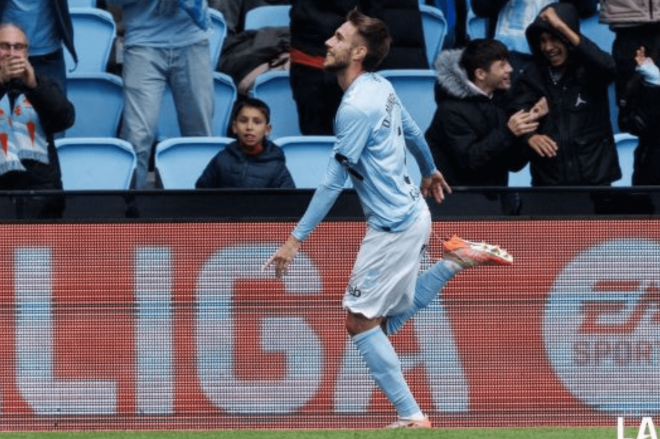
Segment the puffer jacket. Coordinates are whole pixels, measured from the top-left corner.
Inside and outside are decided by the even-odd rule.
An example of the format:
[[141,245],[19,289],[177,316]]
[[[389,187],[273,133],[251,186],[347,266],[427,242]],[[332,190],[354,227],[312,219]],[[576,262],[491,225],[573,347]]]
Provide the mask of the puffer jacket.
[[436,165],[451,186],[507,186],[509,170],[515,171],[521,169],[526,162],[520,143],[507,127],[507,117],[503,92],[497,92],[492,99],[478,91],[474,85],[470,83],[465,72],[459,64],[463,49],[444,50],[436,61],[435,67],[438,73],[438,79],[435,89],[437,108],[430,126],[425,135],[431,149]]
[[600,7],[599,22],[615,26],[623,24],[640,24],[660,21],[660,0],[600,0]]
[[286,166],[284,154],[280,148],[271,141],[264,140],[264,149],[261,154],[254,156],[245,155],[237,141],[231,143],[211,160],[196,183],[196,188],[244,188],[249,189],[272,188],[296,188],[293,180]]
[[[526,35],[534,60],[520,75],[510,110],[511,114],[520,109],[529,110],[542,96],[547,98],[550,111],[540,122],[537,133],[547,135],[558,144],[557,156],[550,158],[540,156],[529,148],[533,186],[584,185],[607,185],[621,177],[621,173],[611,125],[608,97],[608,86],[615,78],[615,65],[612,56],[602,50],[594,43],[581,34],[578,46],[573,46],[557,31],[546,22],[538,17],[527,29]],[[569,51],[566,71],[559,80],[553,80],[550,65],[540,49],[540,34],[547,31],[564,42]],[[579,18],[574,6],[564,3],[551,5],[563,21],[579,34]],[[523,137],[528,139],[532,134]]]

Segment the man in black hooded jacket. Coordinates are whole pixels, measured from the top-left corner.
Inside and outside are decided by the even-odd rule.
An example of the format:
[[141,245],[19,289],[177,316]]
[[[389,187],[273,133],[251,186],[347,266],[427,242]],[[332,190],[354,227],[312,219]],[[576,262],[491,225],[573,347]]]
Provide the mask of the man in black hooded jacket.
[[612,56],[599,48],[596,44],[580,33],[580,24],[578,12],[573,5],[566,3],[555,3],[544,8],[535,20],[526,30],[526,37],[533,55],[533,60],[519,77],[511,107],[511,112],[529,108],[543,96],[548,100],[549,114],[541,119],[537,131],[522,136],[529,146],[532,186],[585,185],[608,185],[620,178],[621,174],[610,119],[608,96],[608,87],[615,77],[615,65]]

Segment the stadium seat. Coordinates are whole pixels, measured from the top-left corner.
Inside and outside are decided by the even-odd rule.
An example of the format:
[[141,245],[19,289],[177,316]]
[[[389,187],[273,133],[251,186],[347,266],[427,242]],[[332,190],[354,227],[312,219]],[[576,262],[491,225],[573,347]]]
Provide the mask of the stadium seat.
[[597,13],[590,17],[580,20],[580,29],[581,33],[594,42],[604,51],[608,53],[612,53],[612,46],[615,36],[614,32],[610,30],[609,26],[605,24],[599,23],[599,14]]
[[97,0],[68,0],[68,5],[71,10],[71,8],[90,7],[96,7]]
[[441,10],[433,6],[425,5],[420,5],[419,7],[421,14],[424,37],[428,62],[431,67],[442,49],[447,31],[447,23]]
[[249,93],[251,97],[261,99],[269,105],[271,112],[271,123],[272,127],[271,138],[300,135],[297,107],[293,98],[289,77],[289,72],[285,70],[276,70],[266,72],[257,76],[253,87]]
[[[230,118],[232,109],[237,96],[237,89],[232,79],[229,75],[219,72],[213,72],[215,100],[214,111],[212,122],[212,134],[215,136],[225,136],[230,122]],[[160,141],[181,136],[176,111],[172,94],[170,88],[166,86],[160,111],[156,138]]]
[[508,187],[531,187],[531,180],[530,167],[529,162],[523,169],[517,172],[509,172],[509,178]]
[[225,19],[221,12],[213,8],[209,8],[212,25],[209,41],[210,42],[211,64],[214,70],[217,65],[221,55],[221,52],[227,32],[227,27]]
[[284,152],[286,159],[286,164],[293,178],[296,188],[303,189],[313,189],[317,188],[325,174],[328,163],[332,155],[332,149],[336,140],[334,136],[306,136],[300,135],[275,138],[274,143],[278,145]]
[[479,17],[475,15],[471,7],[470,0],[467,1],[467,15],[466,32],[470,40],[481,38],[485,38],[487,33],[488,21],[486,18]]
[[163,140],[157,144],[154,159],[154,163],[157,176],[157,182],[165,189],[194,189],[197,180],[211,159],[227,145],[236,139],[225,137],[179,137]]
[[58,153],[62,174],[63,190],[124,190],[129,189],[133,173],[136,167],[137,160],[136,155],[130,143],[114,137],[67,138],[56,139],[55,143]]
[[289,13],[292,5],[263,5],[251,9],[246,12],[244,28],[246,30],[252,30],[264,27],[288,27],[290,23]]
[[65,61],[68,72],[82,73],[91,72],[105,72],[116,35],[116,26],[112,15],[107,11],[94,7],[85,7],[83,8],[71,8],[70,13],[74,31],[74,43],[79,61],[77,66],[69,53],[65,50]]
[[75,124],[65,132],[68,137],[115,137],[123,109],[123,91],[121,78],[113,74],[101,72],[93,73],[77,73],[69,74],[67,78],[68,99],[72,102],[76,110]]
[[632,134],[626,133],[615,133],[615,139],[622,175],[621,179],[613,183],[613,186],[632,186],[632,178],[634,162],[634,152],[638,144],[638,138]]
[[434,95],[434,88],[437,77],[437,71],[430,69],[392,69],[377,72],[390,81],[404,106],[423,132],[429,127],[437,107]]

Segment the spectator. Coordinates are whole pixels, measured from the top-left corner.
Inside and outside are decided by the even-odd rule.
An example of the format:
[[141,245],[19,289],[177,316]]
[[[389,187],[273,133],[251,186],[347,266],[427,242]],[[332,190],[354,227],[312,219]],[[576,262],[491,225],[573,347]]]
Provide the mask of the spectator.
[[601,4],[600,21],[609,25],[615,36],[612,52],[616,66],[616,74],[615,85],[617,104],[619,108],[618,121],[620,129],[638,136],[639,144],[635,152],[634,169],[632,181],[633,185],[660,185],[660,88],[654,71],[660,63],[660,0],[654,0],[641,4],[627,0],[603,0]]
[[237,141],[231,143],[211,160],[196,183],[196,188],[295,188],[293,180],[285,164],[285,158],[281,149],[266,138],[271,131],[270,118],[270,109],[263,101],[252,98],[247,98],[237,104],[232,117],[232,131],[237,137]]
[[[36,73],[28,58],[28,40],[23,32],[18,26],[11,24],[0,25],[0,145],[0,190],[62,190],[61,173],[57,154],[54,143],[54,134],[73,125],[75,116],[73,105],[66,98],[57,84],[50,78]],[[29,199],[33,203],[38,204],[38,216],[43,217],[60,217],[64,203],[60,197],[46,197],[39,199]]]
[[325,42],[343,22],[348,12],[356,6],[365,14],[384,20],[391,30],[393,41],[391,52],[381,65],[379,69],[408,68],[428,68],[418,0],[340,0],[329,2],[318,0],[292,0],[291,21],[291,63],[290,72],[293,95],[298,111],[300,131],[304,134],[315,135],[333,135],[333,120],[339,106],[343,92],[337,84],[335,74],[323,71],[323,63],[326,53]]
[[477,39],[468,43],[464,49],[444,50],[435,62],[438,76],[435,92],[438,106],[431,125],[425,135],[439,169],[450,186],[508,186],[508,172],[520,170],[527,162],[521,150],[523,143],[517,140],[520,135],[535,131],[538,126],[537,119],[544,115],[540,104],[533,112],[520,111],[507,119],[505,97],[511,86],[511,68],[508,49],[499,40]]
[[[473,11],[476,16],[488,19],[487,37],[495,38],[501,41],[510,49],[511,63],[514,69],[513,75],[514,82],[532,57],[525,36],[525,30],[533,21],[544,7],[557,0],[470,0]],[[574,4],[578,10],[580,17],[585,18],[597,13],[597,0],[559,0]]]
[[2,23],[14,23],[22,29],[30,43],[30,52],[29,61],[39,77],[48,77],[57,84],[66,95],[66,68],[63,49],[63,44],[77,63],[77,55],[75,51],[73,37],[73,28],[67,0],[44,0],[34,1],[0,0],[0,16]]
[[138,189],[146,189],[149,164],[155,139],[159,114],[165,88],[169,84],[174,100],[182,136],[210,136],[214,102],[212,70],[209,53],[209,42],[206,30],[209,22],[208,9],[205,1],[199,0],[196,8],[183,10],[191,2],[179,3],[175,0],[111,0],[108,2],[122,6],[122,15],[125,28],[125,38],[122,70],[125,106],[121,124],[120,137],[130,142],[136,150],[138,161],[134,185]]
[[244,31],[245,14],[250,10],[260,6],[284,4],[291,4],[290,0],[209,0],[209,7],[218,10],[222,13],[227,25],[228,37]]
[[593,42],[580,33],[579,18],[576,8],[569,3],[557,3],[543,9],[537,18],[525,31],[534,59],[521,74],[512,105],[513,111],[529,108],[543,96],[548,100],[549,114],[541,120],[537,131],[523,136],[531,150],[532,186],[568,185],[608,185],[621,177],[610,118],[607,87],[614,80],[615,70],[612,56],[603,51]]

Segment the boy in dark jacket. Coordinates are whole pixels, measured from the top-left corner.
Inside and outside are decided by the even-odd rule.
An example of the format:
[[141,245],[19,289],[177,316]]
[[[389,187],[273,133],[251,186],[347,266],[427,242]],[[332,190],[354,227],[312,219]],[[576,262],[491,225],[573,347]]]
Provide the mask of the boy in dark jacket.
[[610,119],[607,87],[614,80],[615,68],[612,56],[602,50],[593,42],[580,33],[578,12],[573,5],[566,3],[555,3],[543,9],[536,19],[526,30],[526,36],[534,58],[520,76],[513,99],[511,112],[529,108],[543,96],[547,99],[550,113],[542,119],[536,132],[522,136],[530,148],[532,186],[573,185],[608,185],[620,178],[621,174]]
[[266,138],[271,132],[269,107],[261,100],[249,98],[238,103],[232,116],[232,132],[237,136],[237,141],[231,143],[211,160],[196,183],[196,188],[295,188],[293,180],[285,164],[285,158],[281,149]]
[[438,168],[451,186],[508,186],[508,172],[520,170],[527,162],[522,150],[523,143],[518,141],[518,137],[534,131],[538,126],[537,119],[544,115],[543,99],[531,112],[520,111],[509,118],[506,113],[505,99],[511,86],[512,67],[509,63],[509,50],[499,40],[477,39],[468,43],[465,49],[444,50],[436,61],[438,79],[435,89],[437,108],[431,125],[425,134]]

